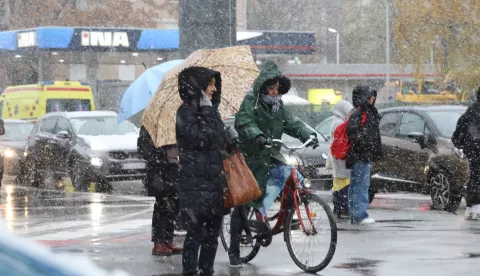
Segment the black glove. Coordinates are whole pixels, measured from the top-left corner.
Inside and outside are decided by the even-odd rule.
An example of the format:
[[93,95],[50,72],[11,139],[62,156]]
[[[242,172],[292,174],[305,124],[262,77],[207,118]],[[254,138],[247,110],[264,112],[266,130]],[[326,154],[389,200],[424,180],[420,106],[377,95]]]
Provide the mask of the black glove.
[[312,137],[311,140],[312,138],[312,142],[309,142],[311,143],[307,146],[311,146],[314,150],[315,149],[319,146],[319,142],[317,137]]
[[259,148],[261,150],[265,149],[265,147],[267,143],[267,139],[262,135],[257,136],[254,140],[254,144],[256,144]]

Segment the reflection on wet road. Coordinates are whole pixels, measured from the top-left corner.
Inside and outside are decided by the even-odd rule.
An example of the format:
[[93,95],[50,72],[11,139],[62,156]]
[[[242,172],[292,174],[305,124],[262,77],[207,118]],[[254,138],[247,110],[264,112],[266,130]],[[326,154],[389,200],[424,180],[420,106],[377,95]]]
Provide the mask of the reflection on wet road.
[[[141,183],[119,183],[111,194],[69,192],[62,190],[34,188],[16,185],[3,181],[0,199],[0,212],[9,230],[15,233],[48,246],[57,252],[87,255],[101,266],[110,269],[122,269],[134,275],[181,275],[181,256],[175,256],[166,258],[151,256],[150,227],[154,199],[143,196]],[[379,223],[369,226],[352,225],[347,221],[338,221],[339,234],[336,254],[331,264],[319,275],[406,275],[478,275],[480,250],[472,245],[480,243],[480,222],[464,221],[463,216],[429,210],[429,198],[423,195],[409,194],[378,194],[371,207],[370,214]],[[219,245],[216,263],[217,275],[308,275],[299,270],[290,258],[283,240],[280,236],[275,237],[270,247],[261,248],[259,255],[249,264],[240,269],[229,269],[226,252]],[[331,200],[330,192],[318,192],[324,199]],[[183,236],[177,236],[176,240],[181,244]]]

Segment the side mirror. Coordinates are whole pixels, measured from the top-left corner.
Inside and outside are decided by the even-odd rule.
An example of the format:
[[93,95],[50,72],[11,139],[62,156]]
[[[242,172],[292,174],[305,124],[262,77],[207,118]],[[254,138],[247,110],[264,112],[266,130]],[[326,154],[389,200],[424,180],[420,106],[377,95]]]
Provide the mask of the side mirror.
[[63,139],[67,139],[72,137],[71,134],[70,134],[66,131],[59,131],[56,135],[57,138]]
[[417,132],[413,132],[408,134],[408,138],[412,140],[414,143],[418,143],[422,149],[426,148],[427,147],[426,138],[424,134],[425,133]]

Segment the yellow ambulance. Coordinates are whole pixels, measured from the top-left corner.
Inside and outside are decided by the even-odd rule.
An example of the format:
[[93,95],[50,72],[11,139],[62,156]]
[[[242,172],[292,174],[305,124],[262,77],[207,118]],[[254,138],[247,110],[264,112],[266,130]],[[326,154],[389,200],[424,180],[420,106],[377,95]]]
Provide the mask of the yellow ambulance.
[[94,111],[95,109],[92,90],[90,84],[86,82],[66,81],[46,81],[30,85],[10,86],[6,88],[0,96],[0,114],[3,119],[20,119],[34,121],[47,113],[52,112],[87,111]]

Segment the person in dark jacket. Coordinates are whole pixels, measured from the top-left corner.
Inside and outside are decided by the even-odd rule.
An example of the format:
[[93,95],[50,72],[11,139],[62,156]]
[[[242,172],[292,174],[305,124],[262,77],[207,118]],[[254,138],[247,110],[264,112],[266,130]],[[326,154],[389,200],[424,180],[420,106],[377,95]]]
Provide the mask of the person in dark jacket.
[[469,161],[470,179],[467,185],[466,194],[466,200],[467,206],[465,215],[465,219],[470,220],[480,220],[480,87],[477,92],[477,99],[458,120],[455,132],[452,136],[452,142],[457,148],[462,149]]
[[[185,241],[182,262],[184,275],[197,275],[197,270],[202,275],[214,275],[214,262],[218,244],[218,240],[224,211],[223,206],[223,192],[226,180],[223,174],[223,161],[226,157],[224,150],[226,143],[226,133],[218,111],[221,97],[221,78],[220,73],[203,67],[191,67],[183,70],[179,75],[178,80],[179,93],[183,103],[178,109],[176,117],[176,136],[179,153],[179,178],[180,206],[188,215],[190,220]],[[199,259],[198,257],[199,246],[201,247]]]
[[137,147],[138,151],[146,161],[146,177],[144,181],[149,196],[153,196],[156,200],[152,218],[152,241],[154,244],[152,251],[152,255],[167,256],[174,254],[181,254],[182,248],[177,246],[174,241],[174,233],[175,219],[178,212],[178,190],[177,186],[178,180],[178,165],[169,161],[167,151],[176,150],[176,145],[169,145],[158,148],[155,146],[148,132],[143,125],[141,127],[139,137],[137,141]]
[[[374,106],[377,94],[376,90],[366,85],[362,85],[354,88],[352,95],[352,101],[355,108],[350,117],[347,126],[347,135],[352,143],[347,155],[346,165],[347,169],[351,169],[351,180],[349,188],[349,204],[350,218],[352,223],[370,224],[376,221],[368,216],[367,209],[369,204],[368,191],[370,184],[370,167],[371,162],[379,161],[383,156],[380,133],[379,128],[380,116],[377,110]],[[361,124],[363,116],[366,116],[364,124]]]

